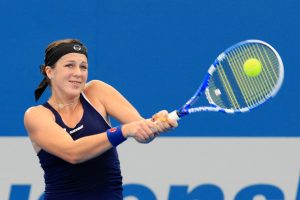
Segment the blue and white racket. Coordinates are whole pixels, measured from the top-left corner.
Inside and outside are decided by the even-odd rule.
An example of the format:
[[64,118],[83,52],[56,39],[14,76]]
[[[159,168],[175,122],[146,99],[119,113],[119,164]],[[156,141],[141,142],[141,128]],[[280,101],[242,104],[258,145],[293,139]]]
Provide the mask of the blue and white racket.
[[[276,50],[270,45],[265,42],[258,40],[247,40],[238,43],[229,48],[219,55],[212,65],[209,68],[204,80],[196,92],[183,106],[169,114],[170,118],[178,120],[183,117],[196,112],[209,111],[229,113],[241,113],[249,111],[265,102],[276,95],[282,85],[284,77],[284,69],[282,60]],[[192,107],[192,106],[204,92],[210,106],[200,107]]]

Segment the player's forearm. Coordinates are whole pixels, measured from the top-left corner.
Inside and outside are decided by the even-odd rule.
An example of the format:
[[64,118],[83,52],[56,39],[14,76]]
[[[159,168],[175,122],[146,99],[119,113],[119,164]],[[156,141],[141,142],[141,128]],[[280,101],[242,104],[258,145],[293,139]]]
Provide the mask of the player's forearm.
[[67,161],[73,164],[78,164],[93,158],[102,154],[108,150],[112,147],[112,144],[108,140],[106,132],[98,134],[81,138],[75,141],[74,142],[68,150],[67,155]]

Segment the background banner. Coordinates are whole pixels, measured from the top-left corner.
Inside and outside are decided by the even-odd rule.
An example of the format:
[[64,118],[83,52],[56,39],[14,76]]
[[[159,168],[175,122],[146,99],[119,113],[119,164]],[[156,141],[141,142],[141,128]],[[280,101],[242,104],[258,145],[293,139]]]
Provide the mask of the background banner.
[[[297,153],[300,149],[300,139],[284,138],[187,138],[161,138],[148,145],[142,144],[137,144],[134,140],[130,140],[118,147],[124,181],[124,200],[193,200],[197,199],[206,200],[283,200],[299,200],[300,196],[299,176],[300,160]],[[43,174],[36,157],[31,155],[35,153],[27,138],[17,138],[7,137],[0,139],[1,150],[0,155],[2,159],[0,179],[0,199],[19,200],[40,200],[43,193]]]

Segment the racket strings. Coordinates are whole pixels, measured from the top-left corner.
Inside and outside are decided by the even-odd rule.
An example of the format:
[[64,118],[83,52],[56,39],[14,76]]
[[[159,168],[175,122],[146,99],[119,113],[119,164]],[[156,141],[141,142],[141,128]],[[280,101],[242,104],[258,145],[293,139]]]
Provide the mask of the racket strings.
[[265,100],[265,99],[269,97],[269,95],[274,88],[277,82],[278,78],[278,71],[275,70],[278,65],[278,62],[273,62],[278,60],[276,59],[278,58],[274,59],[274,55],[273,52],[256,44],[248,47],[245,47],[245,55],[246,59],[254,57],[261,61],[262,65],[262,71],[260,75],[256,78],[248,78],[251,83],[255,86],[254,91],[256,98],[252,99],[258,103]]
[[267,96],[273,89],[276,84],[278,77],[277,73],[274,72],[274,68],[271,66],[276,66],[271,62],[270,58],[272,54],[271,55],[265,50],[267,49],[262,49],[257,45],[255,45],[254,48],[246,48],[246,54],[249,58],[251,56],[259,58],[259,59],[262,63],[263,69],[259,78],[257,79],[251,79],[249,80],[255,83],[253,84],[257,87],[256,88],[255,92],[257,93],[259,98],[257,100],[261,101],[265,99]]
[[[279,77],[279,64],[278,59],[272,50],[267,47],[260,44],[248,44],[250,45],[241,46],[228,52],[223,60],[217,64],[217,74],[211,82],[209,88],[210,91],[215,91],[221,87],[217,87],[221,85],[226,93],[227,98],[223,97],[226,95],[210,95],[213,97],[213,101],[219,106],[229,108],[238,109],[242,107],[254,107],[270,97],[271,93],[276,85]],[[246,75],[243,69],[243,66],[246,60],[251,58],[258,59],[262,65],[262,72],[256,77],[250,77]]]
[[[247,106],[253,106],[265,100],[268,96],[268,95],[272,90],[276,82],[275,81],[269,69],[271,65],[269,57],[266,52],[262,52],[260,48],[256,45],[252,46],[238,48],[236,50],[238,56],[232,56],[233,58],[230,64],[232,70],[245,101]],[[236,67],[239,66],[243,66],[243,63],[250,58],[258,58],[262,63],[263,69],[259,77],[250,77],[245,76],[244,71],[243,73],[242,67]]]
[[[265,73],[262,74],[265,75],[265,79],[270,81],[266,82],[269,84],[271,91],[273,88],[276,84],[279,77],[278,68],[272,67],[274,66],[278,66],[277,58],[275,57],[273,53],[271,55],[268,51],[267,53],[267,49],[263,48],[264,49],[260,48],[259,51],[256,51],[259,53],[259,57],[261,57],[263,62],[264,66],[268,66],[265,69]],[[257,46],[256,48],[258,48]],[[253,49],[252,51],[254,51]]]
[[232,69],[233,73],[238,85],[241,89],[241,94],[245,100],[245,101],[248,107],[249,106],[249,102],[252,103],[250,98],[249,97],[254,94],[251,93],[252,90],[245,89],[252,86],[251,85],[247,85],[247,82],[244,81],[244,79],[242,79],[240,75],[241,73],[238,66],[239,66],[239,62],[237,58],[239,57],[235,57],[231,52],[228,57],[228,59],[229,65],[233,66]]
[[222,80],[224,87],[225,85],[225,90],[233,108],[236,109],[240,108],[240,106],[238,102],[234,92],[230,83],[229,84],[228,76],[227,78],[226,73],[221,63],[220,63],[218,67],[217,68],[219,74],[221,78],[221,82]]
[[242,67],[238,67],[243,65],[243,64],[247,59],[252,58],[257,58],[257,56],[256,56],[251,53],[250,52],[248,48],[246,48],[242,47],[242,48],[236,50],[238,56],[232,55],[233,58],[231,60],[230,65],[237,82],[238,85],[244,98],[247,107],[254,105],[259,102],[263,100],[262,97],[266,88],[265,89],[265,84],[261,83],[260,79],[258,79],[248,78],[244,73]]
[[[214,94],[210,94],[210,96],[213,100],[213,104],[214,102],[215,104],[220,106],[218,107],[224,108],[226,107],[222,99],[221,98],[217,98],[217,96],[214,92]],[[212,76],[210,82],[209,87],[210,89],[209,90],[213,91],[217,91],[218,89],[218,87],[217,87],[213,78]],[[211,100],[209,99],[208,99],[209,101]]]
[[[238,102],[235,94],[232,87],[231,86],[224,70],[221,66],[218,66],[218,77],[216,76],[212,76],[209,82],[209,86],[207,92],[209,94],[207,97],[209,96],[208,101],[212,104],[222,108],[232,108],[236,109],[240,108],[240,106]],[[220,91],[225,91],[226,95],[222,94],[223,92]],[[225,96],[227,97],[229,98],[225,98]]]

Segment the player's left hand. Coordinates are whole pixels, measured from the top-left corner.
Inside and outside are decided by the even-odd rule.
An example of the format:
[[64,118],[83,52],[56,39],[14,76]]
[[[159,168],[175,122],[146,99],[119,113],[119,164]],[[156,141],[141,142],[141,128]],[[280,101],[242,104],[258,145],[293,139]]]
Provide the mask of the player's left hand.
[[171,130],[172,130],[178,126],[178,124],[176,120],[173,120],[168,117],[168,111],[164,110],[162,110],[152,116],[152,120],[155,122],[157,130],[157,134],[170,131]]

